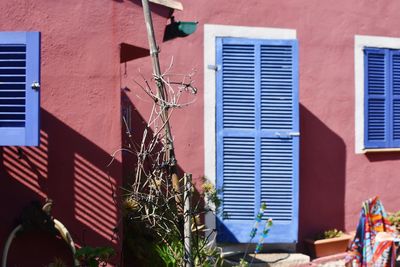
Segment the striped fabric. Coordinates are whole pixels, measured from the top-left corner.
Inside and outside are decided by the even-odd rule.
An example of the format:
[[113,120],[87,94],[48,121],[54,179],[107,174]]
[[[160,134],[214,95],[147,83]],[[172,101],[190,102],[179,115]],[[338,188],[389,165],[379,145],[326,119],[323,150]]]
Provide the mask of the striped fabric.
[[396,254],[397,246],[395,241],[397,238],[393,227],[388,220],[386,213],[382,204],[378,197],[374,197],[364,202],[362,207],[359,224],[358,225],[356,235],[352,243],[346,259],[346,266],[368,267],[377,266],[381,267],[390,266],[395,266]]

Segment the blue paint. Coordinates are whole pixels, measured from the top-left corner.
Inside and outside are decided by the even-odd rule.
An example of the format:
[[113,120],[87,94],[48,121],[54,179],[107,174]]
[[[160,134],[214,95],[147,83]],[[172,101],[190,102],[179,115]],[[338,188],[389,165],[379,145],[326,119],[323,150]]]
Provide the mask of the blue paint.
[[40,107],[39,98],[40,90],[35,90],[31,87],[33,82],[40,82],[40,32],[0,32],[0,48],[3,52],[4,60],[0,59],[1,71],[15,74],[11,75],[0,74],[2,81],[0,92],[0,146],[35,146],[39,145],[39,111]]
[[400,51],[384,48],[365,48],[364,51],[364,116],[364,144],[365,148],[396,148],[400,147],[400,73],[398,68],[400,67]]
[[252,227],[254,216],[258,211],[262,202],[266,202],[267,209],[264,215],[273,217],[274,223],[267,242],[282,243],[297,242],[298,226],[298,189],[299,138],[297,134],[299,130],[298,84],[298,49],[296,40],[269,40],[234,38],[216,38],[216,63],[219,67],[216,76],[217,80],[216,105],[216,128],[217,188],[221,190],[220,196],[223,200],[222,205],[222,214],[217,218],[218,242],[248,242],[248,232]]
[[391,104],[392,104],[391,110],[393,111],[391,120],[392,122],[391,128],[393,147],[400,147],[400,50],[391,50],[391,74],[390,85],[392,100]]

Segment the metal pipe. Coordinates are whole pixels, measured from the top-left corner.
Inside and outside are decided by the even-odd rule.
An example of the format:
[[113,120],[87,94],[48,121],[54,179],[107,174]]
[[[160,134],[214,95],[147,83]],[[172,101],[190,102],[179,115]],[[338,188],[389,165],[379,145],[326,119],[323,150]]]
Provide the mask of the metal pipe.
[[192,267],[193,265],[192,253],[190,252],[192,251],[191,247],[192,231],[191,232],[192,226],[192,213],[191,209],[192,185],[192,175],[190,174],[185,173],[184,178],[184,183],[185,187],[184,192],[184,245],[185,253],[184,257],[185,263],[185,267]]

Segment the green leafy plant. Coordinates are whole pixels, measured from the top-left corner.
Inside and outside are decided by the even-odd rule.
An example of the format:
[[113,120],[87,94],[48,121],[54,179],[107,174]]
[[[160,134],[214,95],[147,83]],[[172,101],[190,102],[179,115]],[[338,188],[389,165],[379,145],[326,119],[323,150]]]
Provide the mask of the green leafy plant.
[[250,239],[247,246],[243,256],[240,260],[239,265],[234,266],[237,267],[244,267],[251,266],[255,258],[259,252],[261,252],[263,246],[264,240],[268,235],[269,231],[273,224],[272,219],[269,219],[265,221],[264,227],[261,234],[258,242],[256,247],[254,251],[254,255],[252,258],[250,263],[249,264],[246,260],[247,254],[249,250],[249,246],[251,242],[254,238],[255,237],[259,227],[259,225],[262,221],[262,218],[264,214],[264,212],[266,208],[267,207],[265,203],[261,203],[260,209],[255,218],[254,224],[253,227],[250,232]]
[[[191,210],[192,214],[192,236],[191,245],[192,249],[191,253],[193,266],[219,266],[221,262],[221,252],[218,248],[211,245],[208,234],[206,232],[205,225],[201,223],[200,215],[210,211],[214,211],[218,209],[220,202],[217,196],[217,191],[214,186],[205,180],[202,187],[202,192],[195,191]],[[149,228],[154,234],[155,240],[159,240],[155,247],[155,250],[166,266],[170,267],[181,266],[184,264],[184,249],[182,232],[178,230],[181,226],[183,214],[180,214],[178,210],[172,209],[162,210],[156,210],[162,214],[157,213],[153,215],[158,218],[159,222],[155,227],[151,225],[151,227],[146,223]],[[204,206],[203,199],[207,200]]]
[[[126,226],[146,228],[147,242],[154,244],[153,249],[167,266],[181,266],[192,261],[194,266],[206,266],[218,261],[220,253],[211,248],[213,229],[205,229],[204,225],[200,223],[200,219],[205,214],[211,212],[215,213],[221,202],[218,197],[218,191],[212,183],[204,182],[202,188],[197,188],[192,182],[191,174],[186,173],[182,179],[178,176],[174,139],[171,131],[170,122],[171,115],[173,110],[187,106],[194,101],[193,96],[197,91],[192,79],[193,73],[178,75],[171,71],[172,65],[165,72],[152,74],[152,82],[147,80],[142,74],[143,83],[135,82],[140,89],[152,100],[152,107],[143,129],[131,129],[127,122],[130,118],[122,117],[125,124],[127,137],[125,146],[121,150],[132,156],[131,178],[126,180],[126,193],[123,205],[124,222]],[[128,237],[124,237],[124,248],[133,251],[138,250],[131,245],[137,243],[138,236],[134,234]],[[153,255],[149,250],[141,253],[142,265],[150,265],[150,260],[145,259],[144,254]],[[132,136],[131,131],[143,132],[141,139],[135,139],[136,134]],[[191,243],[184,247],[184,240],[191,239]],[[130,229],[125,227],[125,232],[130,233]],[[132,256],[124,252],[127,258]],[[181,102],[185,98],[185,103]]]
[[243,258],[241,259],[240,260],[239,265],[234,266],[236,267],[248,267],[249,265],[249,263]]
[[194,250],[193,260],[194,266],[210,267],[213,266],[222,266],[221,249],[215,246],[211,246],[207,238],[201,237],[198,241],[194,240],[192,246],[197,246]]
[[87,246],[81,248],[77,250],[75,256],[80,262],[82,267],[91,267],[106,266],[106,265],[108,261],[115,253],[113,248],[109,247],[91,247]]
[[173,241],[169,243],[171,244],[164,243],[156,245],[156,250],[158,254],[163,261],[165,263],[166,267],[173,267],[178,266],[179,260],[183,257],[183,253],[184,251],[182,241],[181,243],[178,239]]
[[388,219],[390,222],[395,228],[399,233],[400,231],[400,211],[396,211],[398,212],[390,213],[388,215]]
[[[141,255],[135,255],[136,261],[139,259],[142,265],[156,266],[155,259],[151,250],[155,252],[162,261],[163,265],[171,267],[180,266],[184,265],[184,252],[182,226],[184,214],[179,211],[171,200],[175,199],[173,193],[167,197],[166,192],[162,191],[162,188],[152,187],[153,194],[141,193],[142,198],[138,197],[134,198],[130,195],[123,204],[126,223],[126,230],[131,237],[126,239],[126,244],[130,246],[129,250],[137,254],[140,252]],[[217,195],[217,191],[211,183],[205,180],[202,186],[201,192],[194,190],[192,198],[193,199],[191,208],[192,220],[192,246],[191,255],[193,266],[219,266],[221,259],[221,253],[218,248],[211,246],[211,242],[209,232],[201,222],[201,216],[207,212],[214,212],[219,209],[220,202]],[[138,251],[144,246],[148,249],[144,251]],[[140,236],[147,232],[147,236]],[[138,230],[141,224],[142,230]],[[131,230],[129,229],[136,229],[136,231]]]
[[340,237],[343,235],[343,232],[339,230],[335,229],[330,229],[316,235],[316,239],[318,240],[322,239],[326,239]]

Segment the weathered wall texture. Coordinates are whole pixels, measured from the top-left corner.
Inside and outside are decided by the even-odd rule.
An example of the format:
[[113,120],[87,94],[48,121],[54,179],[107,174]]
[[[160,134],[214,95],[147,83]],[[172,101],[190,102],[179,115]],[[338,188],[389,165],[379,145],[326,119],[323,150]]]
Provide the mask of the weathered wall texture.
[[375,195],[380,196],[387,210],[397,210],[400,206],[397,189],[400,179],[397,169],[400,163],[400,153],[387,153],[364,155],[354,153],[355,120],[354,115],[354,34],[394,37],[400,37],[399,20],[397,15],[400,11],[400,3],[392,0],[378,1],[348,1],[344,0],[328,1],[309,0],[305,1],[290,0],[284,1],[265,0],[261,1],[220,0],[214,3],[203,1],[185,1],[185,11],[174,13],[177,19],[187,21],[198,20],[200,24],[197,33],[185,38],[161,45],[163,62],[168,62],[170,56],[174,55],[176,71],[182,72],[193,67],[198,70],[196,80],[200,90],[196,103],[183,111],[175,114],[173,127],[178,150],[177,155],[179,164],[184,170],[192,172],[197,177],[203,175],[203,141],[203,102],[202,90],[203,82],[203,24],[214,24],[284,28],[296,29],[299,43],[299,75],[301,135],[300,174],[300,240],[321,230],[334,227],[355,230],[361,206],[361,202]]
[[[6,237],[15,225],[21,210],[33,200],[39,200],[42,204],[46,198],[51,198],[54,202],[52,214],[66,225],[78,245],[102,246],[110,245],[119,250],[121,241],[113,239],[114,227],[118,226],[119,212],[114,204],[112,187],[118,189],[122,183],[122,168],[119,154],[111,168],[106,167],[111,159],[110,155],[121,146],[120,91],[121,84],[120,43],[147,48],[147,42],[142,9],[138,1],[89,0],[57,1],[1,1],[0,31],[41,31],[41,145],[37,148],[23,148],[23,155],[19,156],[17,149],[13,147],[0,147],[0,246],[2,250]],[[8,262],[9,266],[45,266],[57,257],[68,255],[66,246],[60,241],[41,235],[30,234],[22,236],[15,240],[11,249]],[[170,10],[159,6],[153,6],[155,10],[154,19],[158,39],[161,39]]]
[[[38,148],[26,148],[23,157],[19,159],[15,148],[1,148],[0,187],[1,208],[0,221],[0,240],[2,245],[21,209],[32,199],[51,197],[55,203],[53,214],[67,225],[80,244],[112,244],[110,237],[118,213],[112,202],[106,165],[110,159],[110,154],[121,145],[120,114],[120,88],[127,87],[132,91],[127,95],[134,108],[143,118],[147,118],[151,104],[132,80],[140,80],[139,69],[146,77],[150,77],[149,57],[137,59],[121,64],[119,46],[122,42],[139,47],[148,48],[139,1],[88,0],[84,1],[21,1],[0,1],[0,31],[33,30],[42,31],[42,145]],[[400,205],[397,189],[400,178],[396,171],[400,158],[400,153],[361,155],[354,154],[354,34],[400,37],[399,19],[400,3],[393,0],[376,1],[366,0],[334,0],[325,1],[221,0],[217,2],[184,0],[185,11],[175,13],[177,20],[199,21],[199,28],[194,35],[160,44],[162,67],[166,68],[174,57],[174,73],[188,73],[194,68],[198,71],[195,78],[199,91],[196,102],[182,111],[175,112],[172,119],[172,128],[175,140],[178,165],[182,171],[191,172],[196,179],[204,174],[203,127],[203,24],[216,24],[296,29],[299,42],[301,136],[300,171],[300,240],[322,229],[334,227],[355,230],[362,200],[379,194],[388,210],[398,209]],[[159,9],[155,17],[155,27],[160,42],[169,10]],[[121,184],[121,164],[118,160],[111,171],[111,182],[117,186]]]

